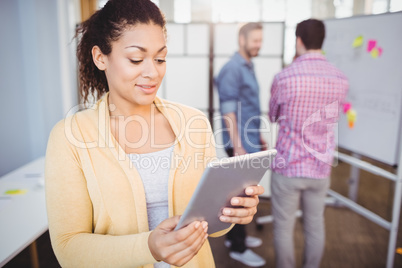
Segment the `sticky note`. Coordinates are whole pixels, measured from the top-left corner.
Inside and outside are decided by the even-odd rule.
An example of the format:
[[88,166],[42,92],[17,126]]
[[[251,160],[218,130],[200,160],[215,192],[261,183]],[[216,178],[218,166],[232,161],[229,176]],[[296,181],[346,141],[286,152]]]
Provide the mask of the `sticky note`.
[[368,40],[367,47],[367,52],[371,52],[371,49],[372,51],[375,47],[377,43],[377,41],[372,39],[370,40]]
[[378,59],[379,54],[379,50],[377,48],[373,48],[370,53],[372,58],[376,59],[377,57]]
[[363,45],[363,42],[364,40],[362,35],[361,35],[357,37],[356,37],[353,42],[352,45],[353,48],[355,48],[359,47]]
[[4,194],[9,195],[21,195],[26,193],[28,191],[25,189],[9,189],[11,190],[7,190]]
[[383,51],[384,50],[380,47],[377,47],[378,52],[378,56],[382,56],[381,55]]
[[353,129],[354,125],[354,122],[353,121],[349,121],[348,124],[349,128],[352,129]]
[[346,114],[347,118],[347,119],[350,123],[351,121],[354,122],[356,121],[356,113],[353,109],[349,109]]
[[346,113],[351,109],[351,105],[348,101],[347,103],[345,103],[343,108],[343,112]]

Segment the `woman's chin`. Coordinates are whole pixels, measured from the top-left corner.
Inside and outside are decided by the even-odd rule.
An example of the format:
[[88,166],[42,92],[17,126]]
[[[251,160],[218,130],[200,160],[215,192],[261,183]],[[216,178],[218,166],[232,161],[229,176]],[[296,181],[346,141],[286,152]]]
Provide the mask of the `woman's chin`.
[[156,95],[156,91],[155,94],[151,94],[143,95],[139,97],[135,100],[138,105],[145,106],[150,105],[154,102]]

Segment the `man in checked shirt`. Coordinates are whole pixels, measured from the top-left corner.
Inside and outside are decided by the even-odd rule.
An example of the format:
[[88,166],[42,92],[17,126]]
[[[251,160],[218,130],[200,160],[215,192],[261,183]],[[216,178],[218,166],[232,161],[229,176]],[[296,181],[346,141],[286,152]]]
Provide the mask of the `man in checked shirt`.
[[324,217],[325,197],[330,184],[330,175],[335,145],[334,136],[334,127],[338,120],[340,108],[344,101],[348,88],[348,81],[344,74],[326,60],[321,49],[325,35],[325,27],[322,21],[311,19],[298,23],[296,30],[296,58],[293,63],[275,76],[271,90],[271,97],[269,105],[269,117],[272,122],[279,122],[279,133],[276,148],[278,152],[275,162],[282,164],[273,167],[273,174],[271,180],[271,189],[272,211],[274,219],[274,240],[276,260],[276,267],[281,268],[295,267],[295,261],[293,239],[295,216],[300,200],[303,213],[303,222],[305,245],[303,263],[303,267],[319,267],[324,249],[325,243]]

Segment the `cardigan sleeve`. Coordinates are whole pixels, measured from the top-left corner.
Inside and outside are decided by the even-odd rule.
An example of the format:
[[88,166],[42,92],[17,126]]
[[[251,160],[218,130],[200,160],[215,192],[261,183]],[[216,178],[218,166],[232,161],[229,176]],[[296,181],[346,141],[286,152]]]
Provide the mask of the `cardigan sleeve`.
[[86,180],[82,170],[77,147],[70,142],[66,136],[64,121],[60,121],[53,129],[50,135],[46,154],[45,179],[46,200],[51,242],[57,259],[62,267],[135,267],[156,262],[149,250],[148,243],[149,232],[118,236],[93,233],[93,209],[91,200],[88,192]]

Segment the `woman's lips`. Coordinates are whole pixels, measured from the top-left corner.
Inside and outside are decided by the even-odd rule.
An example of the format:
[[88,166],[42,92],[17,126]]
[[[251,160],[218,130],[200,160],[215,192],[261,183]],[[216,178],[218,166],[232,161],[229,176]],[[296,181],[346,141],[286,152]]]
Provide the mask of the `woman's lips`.
[[157,88],[157,85],[155,84],[136,84],[136,88],[137,87],[146,94],[150,94],[154,93]]

